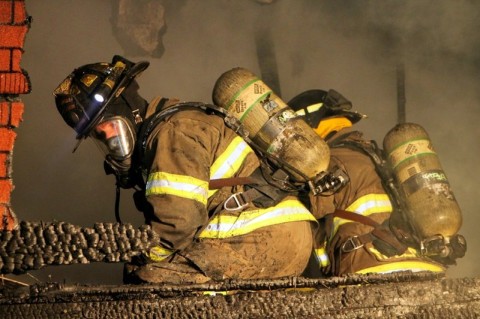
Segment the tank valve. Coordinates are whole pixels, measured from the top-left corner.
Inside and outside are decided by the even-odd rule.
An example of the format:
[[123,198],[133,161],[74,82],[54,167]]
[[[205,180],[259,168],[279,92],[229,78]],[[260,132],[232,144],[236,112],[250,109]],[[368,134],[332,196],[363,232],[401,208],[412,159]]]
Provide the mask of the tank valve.
[[323,172],[317,175],[314,180],[309,182],[310,189],[311,189],[314,196],[321,195],[330,195],[337,192],[339,190],[345,185],[349,182],[349,178],[347,174],[342,170],[337,167],[333,173],[329,172]]

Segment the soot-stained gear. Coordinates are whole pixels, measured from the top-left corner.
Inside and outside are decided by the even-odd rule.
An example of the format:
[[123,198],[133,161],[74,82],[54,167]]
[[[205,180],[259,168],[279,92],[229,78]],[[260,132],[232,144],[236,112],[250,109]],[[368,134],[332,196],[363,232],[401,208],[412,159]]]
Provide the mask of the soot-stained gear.
[[245,68],[237,67],[223,73],[216,81],[212,94],[213,103],[221,107],[238,119],[248,133],[248,137],[273,161],[277,161],[276,166],[282,166],[289,174],[293,181],[303,183],[313,179],[322,174],[327,170],[330,156],[328,147],[324,140],[312,131],[308,125],[292,111],[284,101],[273,92],[271,88],[253,73]]
[[[375,226],[374,235],[380,239],[373,242],[376,248],[388,256],[402,254],[408,246],[416,248],[421,254],[439,260],[445,264],[454,263],[455,259],[463,256],[466,249],[466,242],[463,236],[457,234],[462,221],[461,213],[426,132],[418,125],[410,123],[395,126],[384,139],[384,151],[377,147],[374,141],[349,140],[345,138],[356,133],[352,132],[342,135],[344,138],[326,138],[330,147],[346,147],[365,154],[370,157],[395,209],[386,225]],[[350,111],[352,104],[336,91],[310,90],[298,95],[289,102],[290,106],[312,126],[319,135],[325,133],[321,128],[323,122],[327,122],[330,118],[347,118],[352,124],[358,122],[364,115]],[[372,238],[371,233],[364,237],[369,242]],[[357,218],[354,213],[345,219]]]
[[325,141],[299,116],[260,79],[253,72],[241,67],[236,67],[222,74],[216,81],[212,94],[213,103],[224,109],[239,121],[246,135],[242,137],[260,153],[260,157],[267,160],[274,167],[285,172],[285,180],[279,181],[289,184],[298,189],[307,186],[316,195],[331,191],[345,183],[344,178],[327,171],[330,158],[330,151]]

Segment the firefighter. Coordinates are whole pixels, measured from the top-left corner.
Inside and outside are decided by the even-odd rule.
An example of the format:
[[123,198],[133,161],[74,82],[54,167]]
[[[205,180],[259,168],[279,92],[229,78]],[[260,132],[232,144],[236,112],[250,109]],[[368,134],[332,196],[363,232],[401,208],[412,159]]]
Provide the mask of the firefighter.
[[56,105],[65,122],[76,131],[78,142],[89,137],[104,151],[106,170],[115,174],[118,187],[139,189],[134,196],[137,207],[143,212],[146,221],[160,237],[160,245],[152,247],[150,251],[125,266],[125,283],[203,283],[210,280],[274,278],[300,275],[307,263],[313,246],[312,229],[316,224],[315,218],[295,196],[285,196],[277,203],[261,206],[241,200],[241,194],[246,186],[242,184],[212,184],[221,179],[249,177],[260,165],[259,157],[245,141],[225,124],[225,120],[202,103],[180,103],[178,99],[156,98],[149,103],[139,95],[136,77],[148,67],[148,62],[134,63],[120,56],[114,56],[111,63],[95,63],[82,66],[74,70],[54,91]]
[[[423,256],[415,246],[406,244],[393,235],[387,226],[394,207],[387,191],[378,166],[382,162],[377,160],[378,149],[373,141],[366,140],[359,131],[352,130],[352,126],[366,116],[351,110],[352,104],[336,91],[308,90],[292,98],[288,104],[299,116],[303,117],[318,134],[328,142],[331,151],[330,170],[339,169],[345,172],[350,182],[336,192],[327,196],[311,197],[311,211],[324,227],[319,229],[315,236],[316,247],[315,251],[316,259],[307,269],[305,276],[335,276],[353,273],[363,274],[368,273],[386,273],[398,271],[421,271],[444,272],[447,264],[454,263],[450,258],[431,258]],[[464,255],[460,254],[452,259]]]

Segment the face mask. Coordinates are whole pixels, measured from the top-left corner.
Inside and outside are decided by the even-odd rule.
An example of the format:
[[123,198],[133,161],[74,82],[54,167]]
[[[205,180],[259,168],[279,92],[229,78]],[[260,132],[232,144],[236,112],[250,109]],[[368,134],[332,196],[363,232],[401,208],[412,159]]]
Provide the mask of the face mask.
[[129,174],[131,163],[131,157],[134,149],[135,141],[135,134],[128,120],[120,116],[114,116],[103,120],[94,128],[90,134],[91,137],[104,155],[106,162],[116,176],[121,187],[126,188],[130,188],[129,183]]

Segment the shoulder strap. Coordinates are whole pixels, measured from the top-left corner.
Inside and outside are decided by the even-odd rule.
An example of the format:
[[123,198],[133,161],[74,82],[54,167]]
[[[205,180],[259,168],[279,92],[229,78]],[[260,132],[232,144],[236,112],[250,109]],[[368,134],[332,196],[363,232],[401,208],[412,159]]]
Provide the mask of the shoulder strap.
[[223,187],[231,187],[241,185],[251,184],[254,183],[254,179],[250,177],[232,177],[230,178],[225,178],[210,180],[209,183],[209,189],[219,189]]
[[401,209],[401,198],[395,185],[393,175],[387,163],[383,150],[378,147],[377,143],[373,140],[368,141],[361,138],[361,133],[357,131],[353,131],[345,134],[335,139],[329,143],[329,146],[333,148],[338,148],[342,147],[351,149],[362,153],[368,156],[374,164],[376,172],[380,177],[383,185],[395,209]]

